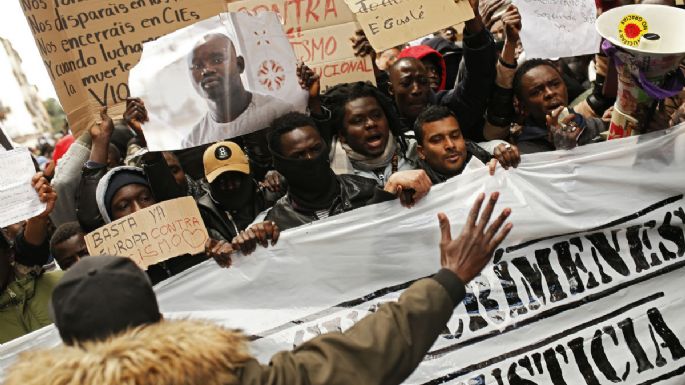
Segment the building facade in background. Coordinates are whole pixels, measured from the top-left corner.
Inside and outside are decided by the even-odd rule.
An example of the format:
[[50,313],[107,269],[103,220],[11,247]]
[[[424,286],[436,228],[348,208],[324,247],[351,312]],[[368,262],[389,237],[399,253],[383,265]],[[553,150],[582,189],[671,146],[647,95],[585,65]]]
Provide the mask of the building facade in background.
[[29,84],[21,67],[21,59],[8,40],[0,37],[0,126],[7,135],[17,142],[22,142],[33,139],[44,132],[50,132],[51,126],[49,116],[38,94],[37,88],[33,85]]

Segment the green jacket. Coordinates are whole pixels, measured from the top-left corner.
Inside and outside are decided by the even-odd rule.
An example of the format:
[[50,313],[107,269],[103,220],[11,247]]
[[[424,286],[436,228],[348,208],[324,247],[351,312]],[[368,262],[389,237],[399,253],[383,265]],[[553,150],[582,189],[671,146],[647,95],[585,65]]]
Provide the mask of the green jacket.
[[63,271],[54,271],[48,273],[37,275],[32,274],[20,279],[12,281],[0,295],[0,343],[4,343],[39,329],[52,323],[49,313],[49,307],[52,291],[62,276]]
[[417,281],[402,294],[398,302],[384,304],[374,313],[364,318],[344,333],[327,333],[304,343],[294,350],[277,353],[268,365],[263,365],[249,355],[245,336],[239,332],[225,329],[212,323],[194,320],[172,320],[135,328],[102,342],[89,342],[77,347],[62,346],[54,349],[25,353],[9,371],[4,385],[51,385],[68,383],[77,376],[81,385],[118,385],[126,378],[130,384],[185,385],[341,385],[345,384],[386,385],[400,384],[414,371],[447,323],[455,306],[464,298],[464,286],[452,271],[442,270],[432,278]]

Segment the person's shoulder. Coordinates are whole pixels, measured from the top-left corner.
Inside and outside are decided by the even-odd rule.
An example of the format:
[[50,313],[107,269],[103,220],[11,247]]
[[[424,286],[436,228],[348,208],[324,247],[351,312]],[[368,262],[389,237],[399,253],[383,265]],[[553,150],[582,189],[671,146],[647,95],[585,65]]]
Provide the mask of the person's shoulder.
[[348,174],[341,174],[336,176],[341,183],[344,189],[351,191],[364,192],[372,191],[376,189],[378,185],[376,180],[371,178],[360,175]]

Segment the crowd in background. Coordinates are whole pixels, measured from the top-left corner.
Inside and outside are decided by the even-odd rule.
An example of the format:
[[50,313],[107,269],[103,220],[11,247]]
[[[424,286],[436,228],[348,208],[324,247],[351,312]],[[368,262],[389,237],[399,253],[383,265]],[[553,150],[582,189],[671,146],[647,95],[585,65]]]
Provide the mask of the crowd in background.
[[[147,275],[153,285],[213,257],[221,267],[229,267],[238,250],[244,255],[277,243],[280,232],[364,206],[396,199],[409,208],[425,197],[432,187],[473,168],[488,167],[491,175],[518,166],[523,154],[572,148],[604,140],[616,95],[608,85],[609,59],[603,54],[547,60],[527,58],[519,37],[522,21],[517,8],[505,0],[471,1],[476,17],[466,22],[462,31],[446,27],[413,46],[404,45],[376,53],[361,30],[351,39],[358,56],[372,56],[377,85],[362,82],[342,84],[322,91],[318,74],[301,62],[297,68],[300,85],[309,92],[308,113],[292,112],[279,116],[263,129],[244,136],[174,152],[147,152],[144,125],[148,118],[144,100],[129,98],[123,120],[112,120],[105,109],[89,131],[76,138],[68,134],[60,138],[42,140],[33,151],[39,172],[32,183],[48,208],[42,215],[3,229],[0,239],[0,342],[6,342],[53,322],[49,314],[50,295],[62,274],[88,255],[83,235],[111,222],[165,200],[187,196],[194,197],[210,236],[203,254],[181,255],[148,267]],[[685,93],[655,103],[648,130],[664,129],[685,121]],[[598,0],[598,12],[621,4]],[[646,0],[642,3],[677,6],[667,0]],[[221,76],[221,70],[206,68],[207,76]]]

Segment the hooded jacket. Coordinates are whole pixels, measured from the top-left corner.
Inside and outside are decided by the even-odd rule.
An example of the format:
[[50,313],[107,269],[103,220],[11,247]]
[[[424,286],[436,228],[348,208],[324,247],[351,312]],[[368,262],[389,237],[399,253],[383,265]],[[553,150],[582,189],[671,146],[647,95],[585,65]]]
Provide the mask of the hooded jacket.
[[464,285],[454,273],[443,269],[432,278],[418,280],[402,294],[398,302],[384,304],[374,313],[366,317],[344,332],[326,333],[302,344],[291,351],[283,351],[274,355],[268,365],[262,365],[247,353],[246,339],[242,334],[202,321],[165,321],[132,329],[102,342],[89,342],[76,347],[63,346],[48,350],[27,352],[21,355],[16,364],[8,370],[5,385],[238,385],[324,385],[362,384],[369,385],[389,385],[400,384],[413,372],[443,330],[455,307],[465,297]]
[[399,58],[411,57],[423,61],[424,58],[434,61],[440,69],[441,81],[438,91],[441,91],[446,89],[447,74],[445,62],[443,56],[437,51],[426,45],[419,45],[405,48],[399,53]]
[[[147,270],[148,275],[153,284],[157,283],[206,260],[207,258],[205,254],[193,255],[183,255],[149,266]],[[100,180],[97,186],[95,197],[100,214],[105,224],[111,223],[113,221],[109,214],[105,204],[105,194],[114,175],[125,170],[137,173],[146,178],[147,177],[143,169],[130,166],[123,166],[110,169]],[[158,202],[165,199],[160,199],[155,196]]]

